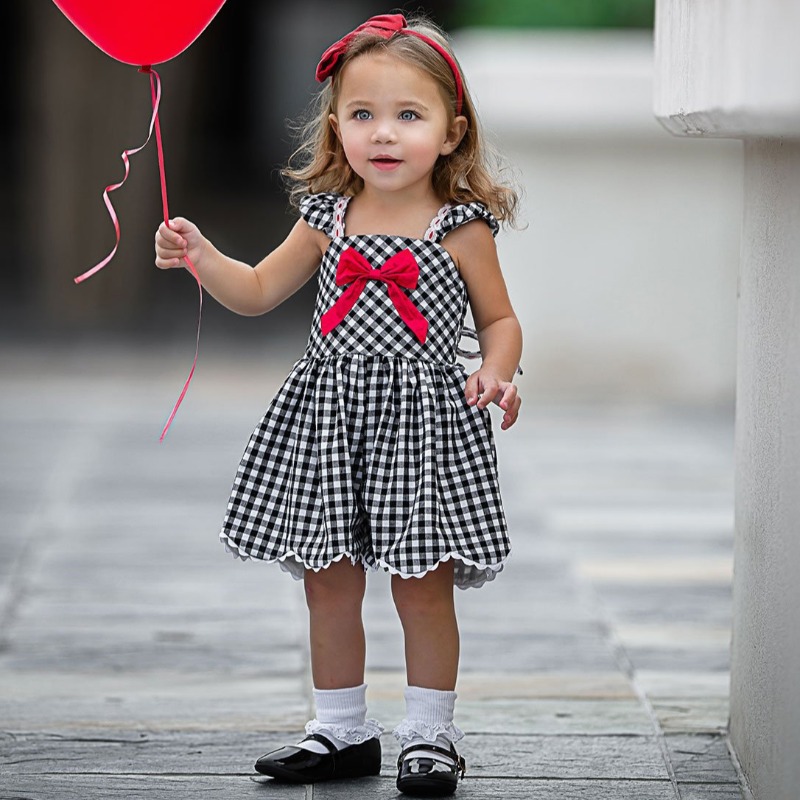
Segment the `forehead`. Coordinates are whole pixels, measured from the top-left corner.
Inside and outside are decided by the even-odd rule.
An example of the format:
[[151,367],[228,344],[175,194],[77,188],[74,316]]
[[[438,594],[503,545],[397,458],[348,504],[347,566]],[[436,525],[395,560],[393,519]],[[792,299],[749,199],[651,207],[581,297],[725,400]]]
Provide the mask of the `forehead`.
[[393,96],[414,96],[430,103],[438,100],[443,102],[442,92],[436,80],[422,68],[392,54],[384,52],[375,52],[357,56],[345,65],[339,78],[339,101],[354,97],[366,99],[373,97],[387,99]]

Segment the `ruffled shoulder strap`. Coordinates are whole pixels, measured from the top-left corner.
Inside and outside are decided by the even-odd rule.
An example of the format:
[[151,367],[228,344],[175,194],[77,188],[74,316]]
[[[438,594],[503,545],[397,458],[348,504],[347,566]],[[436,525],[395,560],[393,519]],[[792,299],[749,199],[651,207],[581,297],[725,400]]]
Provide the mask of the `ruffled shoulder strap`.
[[338,194],[332,193],[307,194],[301,198],[299,205],[300,216],[313,228],[320,230],[330,237],[341,235],[340,231],[343,227],[343,208],[347,199]]
[[494,237],[499,232],[500,226],[497,220],[482,203],[476,201],[463,204],[451,205],[447,204],[441,208],[432,221],[425,235],[426,240],[439,242],[448,233],[466,223],[478,219],[482,219],[488,224]]

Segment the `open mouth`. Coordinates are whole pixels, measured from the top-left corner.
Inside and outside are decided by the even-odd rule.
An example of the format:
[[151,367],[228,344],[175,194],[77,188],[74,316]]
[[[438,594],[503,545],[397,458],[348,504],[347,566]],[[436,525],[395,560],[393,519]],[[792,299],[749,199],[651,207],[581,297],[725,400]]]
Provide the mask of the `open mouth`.
[[370,159],[370,163],[371,163],[380,169],[390,169],[400,164],[401,160],[388,156],[379,156],[374,158]]

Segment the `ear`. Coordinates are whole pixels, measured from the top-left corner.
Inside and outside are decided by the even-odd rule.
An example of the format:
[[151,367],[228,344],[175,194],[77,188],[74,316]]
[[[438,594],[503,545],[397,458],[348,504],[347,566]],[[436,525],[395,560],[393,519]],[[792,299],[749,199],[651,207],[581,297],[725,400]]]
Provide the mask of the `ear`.
[[440,155],[448,155],[454,151],[458,146],[466,133],[468,123],[466,117],[462,116],[456,116],[453,121],[447,132],[447,134],[440,151]]
[[341,141],[341,136],[338,119],[336,115],[330,112],[328,119],[330,125],[338,139]]

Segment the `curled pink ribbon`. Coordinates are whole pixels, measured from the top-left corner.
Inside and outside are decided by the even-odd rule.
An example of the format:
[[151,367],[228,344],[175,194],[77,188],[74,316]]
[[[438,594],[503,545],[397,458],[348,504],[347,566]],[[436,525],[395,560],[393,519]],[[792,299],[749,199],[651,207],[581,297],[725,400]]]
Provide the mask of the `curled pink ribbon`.
[[[164,221],[169,227],[169,216],[163,150],[158,112],[161,96],[161,82],[158,74],[150,65],[141,67],[139,71],[150,75],[151,97],[153,110],[147,138],[144,143],[137,148],[123,151],[121,157],[125,166],[125,174],[120,182],[107,186],[103,193],[103,199],[115,229],[116,241],[112,249],[106,257],[93,267],[73,280],[79,284],[96,273],[108,264],[116,253],[120,240],[120,227],[117,215],[109,197],[110,193],[120,188],[128,178],[130,167],[129,156],[136,154],[147,145],[155,129],[160,178]],[[199,294],[199,306],[195,353],[193,364],[177,401],[161,433],[159,441],[163,441],[187,392],[195,370],[198,359],[203,297],[201,280],[193,264],[187,255],[184,260],[197,283]]]

